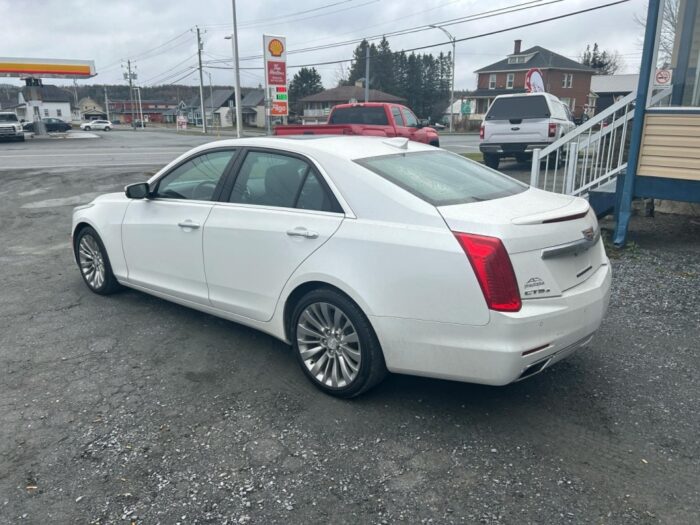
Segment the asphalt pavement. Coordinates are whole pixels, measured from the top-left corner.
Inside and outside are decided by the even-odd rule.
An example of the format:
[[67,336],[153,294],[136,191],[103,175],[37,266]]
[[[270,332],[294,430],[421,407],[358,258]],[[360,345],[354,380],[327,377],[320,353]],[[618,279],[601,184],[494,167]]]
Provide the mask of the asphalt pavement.
[[0,523],[273,524],[345,523],[616,524],[697,524],[700,505],[700,387],[698,382],[700,326],[700,225],[696,219],[658,214],[656,218],[633,217],[628,250],[613,254],[613,292],[609,313],[591,346],[529,380],[499,388],[395,375],[358,400],[342,401],[321,394],[305,379],[287,345],[253,330],[134,291],[103,297],[90,293],[81,279],[69,246],[71,206],[145,178],[173,156],[207,139],[143,133],[135,143],[125,132],[115,132],[100,140],[0,145],[0,363]]

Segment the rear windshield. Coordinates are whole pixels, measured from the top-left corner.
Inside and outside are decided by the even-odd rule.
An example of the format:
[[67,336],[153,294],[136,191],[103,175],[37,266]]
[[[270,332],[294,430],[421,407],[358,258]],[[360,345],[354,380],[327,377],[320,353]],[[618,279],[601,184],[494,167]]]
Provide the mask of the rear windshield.
[[441,206],[489,200],[509,196],[525,191],[528,186],[475,162],[454,154],[442,151],[427,151],[366,158],[357,160],[355,162],[435,206]]
[[14,114],[9,114],[5,113],[7,114],[0,114],[0,122],[17,122],[18,120],[16,115]]
[[384,107],[367,107],[357,106],[355,107],[340,108],[332,111],[328,123],[331,124],[358,124],[381,125],[388,125],[388,121]]
[[516,119],[539,118],[550,118],[550,112],[545,97],[541,96],[523,96],[521,97],[511,97],[497,98],[490,107],[486,116],[486,120],[505,120]]

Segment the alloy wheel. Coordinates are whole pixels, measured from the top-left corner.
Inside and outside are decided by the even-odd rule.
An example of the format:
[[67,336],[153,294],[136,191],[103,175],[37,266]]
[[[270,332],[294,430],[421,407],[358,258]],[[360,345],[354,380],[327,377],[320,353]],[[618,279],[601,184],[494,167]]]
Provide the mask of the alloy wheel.
[[353,324],[345,313],[338,307],[332,304],[324,302],[316,302],[306,307],[299,317],[296,334],[299,351],[303,362],[310,373],[319,383],[331,388],[344,388],[351,384],[357,377],[360,370],[361,360],[361,349],[359,336]]
[[106,276],[106,270],[104,258],[101,250],[96,240],[92,235],[86,234],[80,239],[79,246],[79,261],[82,274],[89,286],[93,289],[98,289],[103,286]]

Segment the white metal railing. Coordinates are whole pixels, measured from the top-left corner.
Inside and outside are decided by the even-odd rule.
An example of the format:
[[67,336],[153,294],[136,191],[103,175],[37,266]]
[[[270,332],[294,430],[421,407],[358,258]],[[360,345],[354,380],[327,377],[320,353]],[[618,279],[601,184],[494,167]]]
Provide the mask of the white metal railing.
[[[632,92],[569,133],[563,136],[547,147],[533,152],[531,172],[531,185],[545,190],[586,197],[588,192],[612,180],[627,167],[627,160],[629,149],[629,133],[634,112],[636,92]],[[670,94],[670,87],[654,95],[652,103],[657,102]]]

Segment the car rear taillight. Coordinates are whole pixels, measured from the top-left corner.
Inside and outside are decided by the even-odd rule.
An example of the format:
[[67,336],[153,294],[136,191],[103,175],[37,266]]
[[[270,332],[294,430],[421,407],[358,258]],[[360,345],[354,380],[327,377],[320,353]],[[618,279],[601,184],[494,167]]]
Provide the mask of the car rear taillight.
[[485,125],[483,122],[480,127],[480,133],[479,135],[481,140],[483,140],[485,136]]
[[453,232],[471,264],[481,288],[488,307],[494,311],[515,312],[520,311],[522,304],[516,279],[510,259],[501,240],[497,238],[458,232]]
[[555,123],[549,123],[548,128],[548,137],[554,137],[556,136],[557,128],[557,124]]

